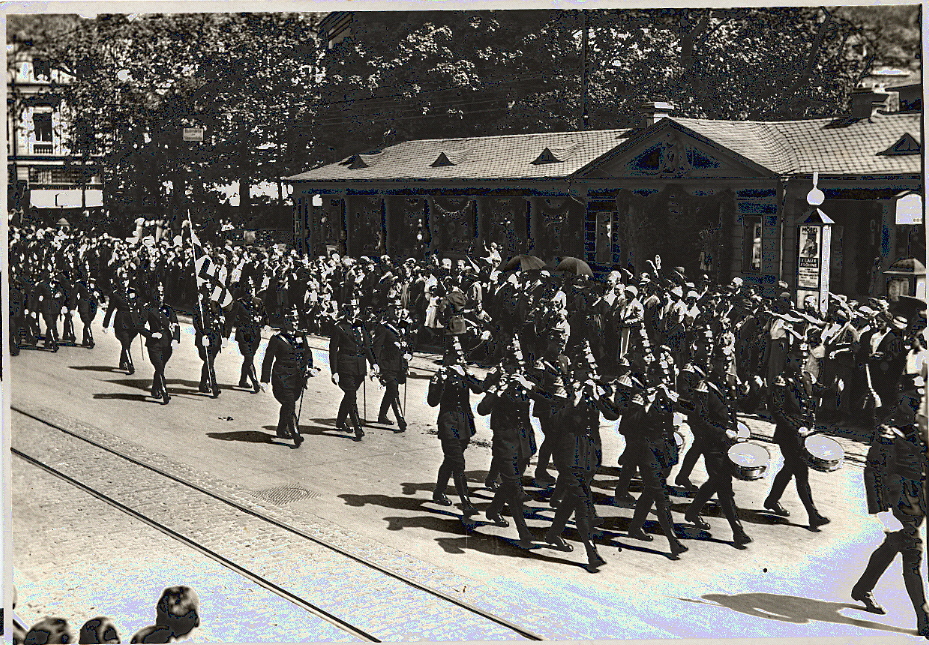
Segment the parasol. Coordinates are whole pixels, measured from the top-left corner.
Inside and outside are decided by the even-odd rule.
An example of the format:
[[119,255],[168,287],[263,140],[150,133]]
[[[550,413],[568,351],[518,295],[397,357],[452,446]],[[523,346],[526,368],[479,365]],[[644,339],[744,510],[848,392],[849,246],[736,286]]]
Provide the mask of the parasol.
[[512,257],[497,268],[502,272],[509,271],[517,268],[521,271],[534,270],[538,270],[545,267],[545,263],[536,256],[520,254]]
[[556,266],[556,271],[578,275],[584,275],[589,277],[593,277],[593,272],[590,267],[585,261],[572,257],[566,257]]

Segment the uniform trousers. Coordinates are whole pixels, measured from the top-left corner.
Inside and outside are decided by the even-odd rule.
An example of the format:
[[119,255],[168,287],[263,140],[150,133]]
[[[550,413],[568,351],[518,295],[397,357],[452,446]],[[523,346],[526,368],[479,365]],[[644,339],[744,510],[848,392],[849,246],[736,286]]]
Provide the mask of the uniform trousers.
[[656,446],[646,445],[641,447],[638,461],[638,467],[644,486],[643,492],[637,501],[632,520],[629,526],[629,530],[640,530],[643,526],[651,507],[656,506],[656,515],[663,531],[669,539],[673,539],[675,535],[670,509],[670,502],[666,489],[666,478],[668,469],[662,456],[666,446],[662,445]]
[[699,489],[693,501],[686,512],[686,515],[695,517],[714,494],[716,494],[720,506],[727,520],[735,532],[739,526],[734,496],[730,464],[726,453],[718,450],[706,450],[705,455],[705,463],[708,474],[708,479]]
[[798,447],[788,444],[779,444],[783,457],[783,466],[777,474],[774,479],[771,491],[768,496],[766,501],[773,504],[779,501],[791,479],[795,480],[798,495],[807,512],[811,517],[818,514],[812,498],[811,487],[809,481],[809,469]]
[[916,612],[926,620],[924,604],[926,600],[921,570],[922,550],[921,528],[924,519],[923,515],[914,516],[905,514],[894,508],[893,514],[903,525],[902,530],[886,533],[883,543],[873,552],[863,573],[853,588],[852,595],[857,596],[872,591],[883,574],[895,558],[898,553],[902,556],[904,584]]
[[120,367],[134,371],[134,368],[131,355],[131,346],[138,334],[137,332],[123,329],[117,329],[114,335],[121,344],[120,363]]
[[243,361],[241,369],[239,387],[247,387],[249,380],[255,387],[258,381],[254,365],[254,358],[260,343],[261,337],[259,332],[249,330],[247,331],[240,331],[237,337],[237,341],[240,352],[243,357]]
[[403,420],[403,416],[399,396],[399,374],[395,372],[383,371],[380,376],[381,381],[385,387],[385,391],[380,405],[379,414],[379,419],[386,418],[388,410],[392,408],[398,423]]
[[364,379],[364,375],[344,374],[340,373],[338,385],[344,394],[337,415],[337,426],[342,426],[345,422],[347,417],[349,417],[355,429],[361,428],[361,421],[359,415],[357,403],[357,391],[361,386]]
[[440,413],[438,420],[438,435],[443,451],[443,460],[438,473],[436,491],[443,491],[447,485],[449,477],[453,477],[458,494],[463,500],[467,498],[467,489],[465,481],[465,460],[464,453],[469,443],[474,431],[473,419],[463,411],[457,410],[448,410]]
[[[221,347],[220,335],[218,331],[210,330],[206,330],[205,334],[198,334],[196,338],[196,342],[198,350],[198,354],[203,363],[201,370],[200,389],[203,391],[213,390],[214,395],[219,393],[219,388],[215,371],[215,359],[219,352]],[[208,341],[207,346],[202,345],[205,337]]]
[[167,393],[165,376],[164,372],[166,366],[172,355],[174,349],[170,346],[153,345],[148,347],[148,352],[149,358],[154,370],[153,384],[151,394],[153,398],[158,398]]
[[47,314],[43,313],[42,316],[46,327],[45,342],[45,346],[57,347],[59,341],[59,337],[57,327],[57,314]]
[[488,516],[498,515],[505,503],[508,507],[521,536],[529,534],[523,514],[521,478],[526,466],[527,460],[523,456],[520,447],[520,435],[524,429],[514,428],[493,430],[492,454],[494,467],[499,475],[501,482],[499,487],[495,492],[487,512]]

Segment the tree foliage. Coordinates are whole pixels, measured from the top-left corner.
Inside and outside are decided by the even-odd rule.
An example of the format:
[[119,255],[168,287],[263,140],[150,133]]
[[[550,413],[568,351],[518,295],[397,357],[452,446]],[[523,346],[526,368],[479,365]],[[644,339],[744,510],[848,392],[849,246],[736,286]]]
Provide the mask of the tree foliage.
[[[660,99],[674,102],[676,115],[720,119],[780,119],[830,116],[843,112],[851,89],[866,70],[878,31],[865,29],[855,15],[811,7],[776,8],[547,11],[415,12],[354,13],[351,38],[336,45],[321,58],[324,72],[317,113],[319,162],[329,162],[403,139],[580,129],[584,62],[581,35],[586,25],[589,34],[586,60],[588,128],[597,129],[633,126],[643,101]],[[877,24],[882,7],[874,7],[871,23]]]

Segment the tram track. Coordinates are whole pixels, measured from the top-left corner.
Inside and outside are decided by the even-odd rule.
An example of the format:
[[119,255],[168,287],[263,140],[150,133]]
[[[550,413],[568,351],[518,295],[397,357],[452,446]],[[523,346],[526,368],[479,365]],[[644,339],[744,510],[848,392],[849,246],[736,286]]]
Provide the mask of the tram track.
[[[159,506],[148,511],[107,490],[107,476],[99,473],[116,472],[151,485],[153,476],[162,480],[155,488],[164,491],[164,498],[185,494],[194,508],[225,508],[225,518],[239,527],[246,527],[252,535],[267,535],[270,539],[295,541],[303,548],[327,551],[332,570],[361,581],[362,588],[373,589],[385,596],[400,598],[412,595],[431,603],[434,611],[444,612],[452,623],[463,615],[474,625],[486,624],[494,638],[544,640],[541,636],[502,617],[417,581],[311,534],[302,529],[265,514],[200,485],[93,440],[16,406],[11,406],[11,411],[33,421],[48,432],[66,437],[73,450],[61,445],[61,451],[74,459],[72,470],[84,469],[86,478],[62,468],[68,464],[46,456],[31,454],[28,447],[11,446],[12,453],[22,460],[55,476],[189,547],[349,634],[366,642],[382,642],[386,638],[370,625],[362,625],[323,602],[289,586],[273,574],[242,562],[234,548],[213,546],[186,533],[180,519],[159,517]],[[404,611],[408,620],[416,617]]]

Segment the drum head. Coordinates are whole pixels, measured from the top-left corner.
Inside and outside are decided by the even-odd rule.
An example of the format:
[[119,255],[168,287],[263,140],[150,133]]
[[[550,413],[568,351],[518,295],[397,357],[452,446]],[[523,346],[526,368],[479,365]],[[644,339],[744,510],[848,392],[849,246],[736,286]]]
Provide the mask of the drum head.
[[751,443],[740,443],[730,447],[728,453],[730,461],[736,465],[745,468],[757,468],[761,466],[766,466],[770,460],[770,455],[767,449],[763,446]]
[[831,438],[821,435],[811,435],[805,438],[805,448],[812,456],[822,460],[830,462],[844,458],[844,450],[838,442]]

